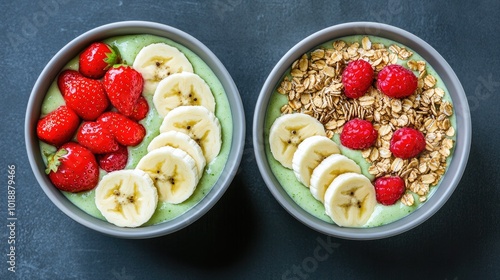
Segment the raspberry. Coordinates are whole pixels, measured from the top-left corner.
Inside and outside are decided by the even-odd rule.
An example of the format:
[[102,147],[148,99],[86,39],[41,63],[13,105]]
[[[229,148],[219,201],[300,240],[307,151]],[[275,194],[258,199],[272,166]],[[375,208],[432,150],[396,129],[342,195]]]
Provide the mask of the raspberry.
[[359,119],[353,119],[346,123],[343,128],[342,132],[340,136],[340,140],[342,145],[351,149],[359,150],[368,148],[372,146],[376,141],[378,136],[378,132],[374,128],[372,124],[368,121]]
[[378,74],[377,81],[377,86],[380,91],[390,97],[395,98],[403,98],[408,96],[414,93],[417,88],[417,78],[413,72],[399,65],[394,64],[385,66]]
[[397,202],[396,201],[400,199],[405,191],[405,183],[400,177],[396,176],[392,176],[390,177],[381,177],[376,179],[375,184],[376,198],[379,203],[387,206],[392,205]]
[[411,128],[405,127],[399,129],[395,131],[390,142],[390,150],[394,156],[399,158],[406,159],[414,157],[421,153],[426,147],[426,142],[423,134],[418,130]]
[[97,155],[97,160],[99,167],[100,167],[107,172],[110,172],[124,169],[127,163],[128,157],[128,151],[126,147],[124,146],[119,146],[119,149],[117,151],[104,154],[101,154]]
[[366,61],[360,59],[349,63],[344,70],[342,74],[342,82],[344,86],[344,92],[347,97],[352,98],[358,98],[365,94],[372,84],[374,76],[374,71],[370,64]]

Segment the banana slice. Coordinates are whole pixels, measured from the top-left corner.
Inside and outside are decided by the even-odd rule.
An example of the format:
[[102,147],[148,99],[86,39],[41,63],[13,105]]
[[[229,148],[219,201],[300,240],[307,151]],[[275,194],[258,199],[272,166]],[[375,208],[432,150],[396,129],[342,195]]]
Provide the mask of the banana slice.
[[292,158],[292,168],[297,179],[307,187],[309,187],[311,175],[313,171],[320,163],[325,158],[332,154],[339,154],[340,150],[337,144],[325,136],[316,135],[307,138],[299,144]]
[[359,227],[363,225],[367,222],[374,210],[376,203],[376,196],[374,187],[368,178],[360,174],[354,173],[345,173],[336,177],[332,182],[326,191],[324,199],[325,212],[339,226],[352,227]]
[[174,73],[187,72],[193,72],[193,68],[191,64],[184,54],[176,48],[163,43],[155,43],[144,47],[140,50],[135,59],[132,67],[143,75],[144,81],[144,92],[147,94],[153,94],[159,82],[166,77]]
[[151,151],[142,158],[135,168],[142,170],[148,174],[154,182],[154,186],[158,189],[159,200],[174,204],[181,203],[189,198],[193,193],[197,185],[199,180],[197,168],[194,159],[181,149],[174,148],[169,146],[165,146]]
[[202,150],[207,163],[210,163],[219,153],[222,145],[221,134],[221,127],[219,121],[215,115],[203,106],[179,106],[170,111],[165,117],[160,128],[161,133],[173,130],[188,134],[192,139],[198,143]]
[[361,174],[361,168],[354,161],[343,155],[339,154],[332,154],[323,160],[313,171],[310,180],[310,191],[314,198],[324,203],[324,198],[325,192],[328,187],[337,176],[341,174],[350,172],[353,173]]
[[148,221],[152,216],[156,209],[158,201],[158,197],[157,190],[148,174],[140,170],[121,170],[108,173],[101,180],[95,190],[95,202],[97,207],[107,221],[120,227],[137,227]]
[[153,96],[153,103],[160,116],[164,117],[171,110],[176,107],[184,105],[198,105],[203,106],[212,112],[215,112],[215,100],[210,88],[206,82],[201,77],[196,74],[188,72],[184,72],[180,73],[174,73],[160,81]]
[[160,134],[154,138],[152,140],[148,146],[146,151],[150,152],[155,149],[166,146],[171,146],[171,147],[180,149],[184,151],[193,158],[196,164],[197,169],[200,179],[206,164],[205,158],[203,152],[198,144],[186,134],[176,131],[169,131]]
[[292,114],[285,114],[276,119],[270,129],[269,141],[271,152],[274,158],[286,168],[292,169],[292,159],[298,145],[306,138],[316,135],[326,136],[324,126],[315,118],[306,114],[300,113],[296,113]]

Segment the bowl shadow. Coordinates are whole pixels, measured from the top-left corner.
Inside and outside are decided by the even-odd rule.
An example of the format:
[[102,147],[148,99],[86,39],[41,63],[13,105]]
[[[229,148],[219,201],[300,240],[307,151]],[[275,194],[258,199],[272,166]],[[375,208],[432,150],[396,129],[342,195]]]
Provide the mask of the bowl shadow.
[[231,265],[244,257],[255,240],[255,229],[257,224],[247,188],[240,177],[236,176],[226,192],[213,208],[197,221],[185,228],[168,235],[151,239],[147,239],[138,241],[150,252],[152,259],[174,261],[184,266],[190,266],[202,269],[214,270]]
[[[480,172],[485,166],[470,164],[467,168],[456,192],[441,210],[427,221],[412,230],[391,238],[361,242],[347,241],[345,247],[348,258],[355,258],[362,264],[380,271],[379,276],[389,279],[396,275],[405,275],[405,279],[455,279],[462,278],[464,273],[470,273],[476,268],[483,267],[484,258],[491,257],[491,245],[497,241],[498,224],[493,215],[487,213],[493,213],[496,205],[487,201],[492,200],[492,196],[498,196],[498,192],[494,193],[477,191],[477,186],[483,186],[491,183],[491,179]],[[486,162],[485,155],[480,152],[477,147],[471,146],[471,157],[476,163]],[[382,268],[392,266],[391,272],[386,274]],[[408,276],[407,271],[416,271],[415,268],[419,268],[418,273]]]

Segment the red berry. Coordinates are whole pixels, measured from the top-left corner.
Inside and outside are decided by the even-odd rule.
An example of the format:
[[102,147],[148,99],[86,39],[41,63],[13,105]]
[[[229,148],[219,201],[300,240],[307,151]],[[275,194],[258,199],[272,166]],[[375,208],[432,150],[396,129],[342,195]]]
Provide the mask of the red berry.
[[86,191],[92,189],[97,185],[99,178],[99,169],[94,155],[86,148],[74,142],[69,142],[60,147],[56,153],[49,156],[46,172],[55,187],[63,191],[74,192]]
[[60,91],[64,98],[65,93],[71,91],[69,90],[74,90],[74,86],[73,85],[76,80],[81,77],[81,74],[77,71],[72,70],[68,70],[60,73],[58,80],[58,87]]
[[379,203],[387,206],[395,203],[401,198],[405,191],[405,183],[400,177],[396,176],[392,176],[390,177],[380,177],[375,180],[375,184],[376,198]]
[[418,81],[417,78],[412,71],[409,70],[399,65],[394,64],[385,66],[378,74],[377,81],[377,86],[380,91],[390,97],[395,98],[403,98],[408,96],[414,93],[417,88]]
[[347,97],[352,98],[358,98],[365,94],[372,84],[374,76],[374,71],[371,65],[367,61],[360,59],[349,63],[344,70],[342,74],[342,81],[344,88],[344,92]]
[[94,120],[108,108],[109,102],[106,93],[102,84],[99,80],[90,79],[85,77],[78,72],[73,70],[65,70],[59,75],[58,84],[60,90],[63,96],[67,106],[74,110],[83,120]]
[[359,150],[368,148],[372,146],[376,141],[378,136],[378,132],[374,128],[371,122],[364,120],[358,119],[354,119],[347,122],[344,126],[340,136],[340,140],[342,145],[351,149]]
[[79,57],[79,72],[88,78],[92,78],[97,79],[102,78],[108,69],[117,62],[118,56],[116,52],[108,45],[104,43],[100,42],[93,43],[82,52]]
[[130,117],[132,119],[136,121],[139,121],[145,118],[147,115],[149,111],[149,106],[146,100],[143,96],[140,96],[136,104]]
[[130,146],[135,146],[139,144],[143,139],[146,133],[144,126],[130,119],[119,113],[115,112],[106,112],[99,117],[97,121],[98,122],[111,131],[115,138],[121,145]]
[[126,147],[124,146],[120,146],[118,150],[114,152],[104,154],[100,155],[97,155],[97,160],[100,167],[101,168],[107,172],[110,172],[124,169],[127,163],[128,157],[128,151]]
[[391,139],[390,144],[390,150],[394,156],[399,158],[406,159],[414,157],[421,153],[426,148],[426,142],[423,133],[418,130],[411,128],[405,127],[399,129],[395,131]]
[[80,127],[77,133],[77,141],[83,146],[89,149],[92,153],[97,154],[101,154],[118,151],[119,147],[118,143],[109,129],[98,122],[84,122]]
[[144,81],[142,75],[131,67],[122,64],[121,66],[110,68],[106,73],[104,77],[104,86],[109,99],[114,107],[121,113],[126,116],[132,115],[135,106],[142,93]]
[[46,115],[46,116],[38,121],[37,128],[37,135],[40,140],[47,143],[55,146],[59,146],[71,140],[80,123],[80,120],[78,116],[73,110],[66,106],[60,106],[55,110]]

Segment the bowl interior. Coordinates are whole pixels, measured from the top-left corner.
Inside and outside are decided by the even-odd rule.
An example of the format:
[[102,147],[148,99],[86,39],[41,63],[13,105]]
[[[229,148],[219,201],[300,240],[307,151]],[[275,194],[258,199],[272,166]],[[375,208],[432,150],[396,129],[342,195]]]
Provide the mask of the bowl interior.
[[[260,171],[271,193],[288,212],[297,219],[308,226],[322,233],[346,239],[377,239],[396,235],[415,227],[433,215],[449,198],[458,184],[465,168],[469,154],[471,139],[471,124],[469,106],[463,89],[456,75],[449,65],[439,53],[428,44],[416,36],[406,31],[389,25],[371,22],[354,22],[337,25],[324,29],[313,34],[301,41],[286,53],[273,69],[264,84],[255,108],[253,128],[255,153]],[[346,228],[325,222],[311,215],[295,203],[281,186],[271,170],[266,155],[265,144],[268,140],[264,136],[265,121],[268,103],[276,87],[293,62],[303,54],[328,41],[349,35],[371,35],[393,40],[409,47],[422,56],[433,67],[445,84],[451,96],[455,110],[457,129],[456,142],[453,157],[446,173],[443,177],[440,185],[430,199],[411,214],[399,220],[382,226],[370,228]]]
[[[238,90],[231,77],[219,59],[202,43],[190,35],[175,28],[157,23],[141,21],[128,21],[108,24],[91,30],[74,39],[59,51],[49,62],[41,73],[34,86],[28,103],[25,124],[25,136],[27,152],[31,167],[38,182],[48,197],[57,207],[74,220],[85,226],[108,235],[125,238],[148,238],[164,235],[179,230],[195,221],[208,211],[224,193],[233,179],[241,160],[245,134],[245,123],[243,107]],[[110,37],[133,34],[149,34],[168,38],[188,48],[201,58],[214,72],[224,88],[231,110],[233,133],[229,156],[225,166],[218,180],[210,192],[197,204],[190,210],[173,220],[149,226],[134,228],[121,228],[91,216],[80,209],[72,203],[59,191],[54,187],[44,172],[45,166],[41,156],[35,129],[45,94],[54,79],[67,62],[74,57],[92,42],[102,40]]]

